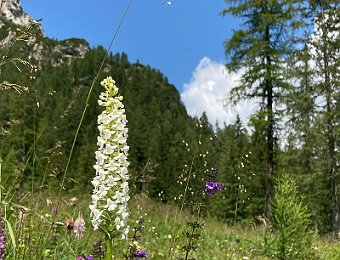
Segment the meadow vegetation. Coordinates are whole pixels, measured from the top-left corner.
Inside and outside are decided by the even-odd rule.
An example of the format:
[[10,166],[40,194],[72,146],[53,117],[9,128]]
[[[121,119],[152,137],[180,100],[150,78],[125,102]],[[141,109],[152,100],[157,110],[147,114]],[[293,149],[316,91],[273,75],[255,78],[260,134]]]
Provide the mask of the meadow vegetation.
[[[53,210],[57,202],[57,197],[52,195],[43,193],[34,195],[28,193],[19,195],[21,204],[25,206],[26,217],[23,221],[20,216],[20,207],[13,204],[13,209],[9,218],[13,230],[14,240],[8,235],[6,239],[6,254],[9,259],[39,259],[39,254],[41,259],[74,259],[80,255],[96,255],[95,259],[103,259],[98,256],[104,252],[103,238],[99,232],[94,232],[91,227],[88,206],[91,199],[89,195],[79,194],[77,204],[72,204],[70,200],[75,193],[63,194],[59,208],[54,220],[56,225],[51,225],[53,216]],[[186,243],[183,233],[187,228],[187,222],[192,221],[192,215],[188,212],[180,212],[178,207],[148,198],[144,193],[133,198],[129,203],[129,210],[131,208],[130,225],[134,226],[138,220],[143,219],[143,230],[141,234],[140,243],[148,254],[149,259],[169,259],[170,251],[173,251],[173,257],[184,257],[184,251],[180,249]],[[276,250],[272,251],[272,255],[268,255],[270,246],[266,246],[266,241],[279,238],[260,222],[234,226],[227,225],[213,218],[204,219],[204,227],[202,228],[197,250],[190,258],[195,256],[199,259],[211,259],[215,260],[224,259],[291,259],[289,255],[285,258],[278,258],[274,257]],[[300,258],[294,259],[337,259],[340,255],[340,250],[338,244],[327,237],[315,240],[315,243],[311,246],[295,252],[313,252],[314,257]],[[67,228],[67,219],[76,219],[80,211],[83,215],[86,225],[86,230],[80,239],[76,238],[72,229]],[[128,241],[117,241],[114,248],[114,259],[125,259],[123,255],[128,253]],[[288,241],[295,241],[294,236]],[[14,258],[14,249],[17,253]],[[16,246],[12,245],[15,240]],[[302,236],[301,232],[298,237]]]
[[[337,242],[340,226],[338,195],[339,127],[339,101],[337,61],[321,53],[330,41],[339,46],[338,40],[323,38],[336,27],[327,14],[339,15],[337,5],[330,0],[329,7],[317,2],[306,11],[318,24],[314,38],[308,39],[315,52],[298,49],[298,54],[292,50],[280,48],[289,46],[289,36],[279,45],[270,45],[272,38],[282,40],[284,30],[270,30],[282,21],[282,28],[289,25],[293,17],[273,10],[284,10],[289,1],[281,5],[277,2],[252,1],[250,17],[255,16],[248,24],[249,32],[238,31],[225,47],[231,55],[227,68],[231,70],[244,66],[249,69],[243,76],[241,85],[231,93],[231,100],[236,102],[247,97],[262,98],[261,109],[254,114],[250,121],[251,132],[243,126],[239,116],[233,125],[212,126],[204,112],[200,118],[188,116],[177,91],[162,73],[138,62],[131,64],[126,54],[114,54],[100,46],[91,49],[84,40],[72,39],[60,41],[45,38],[35,22],[27,28],[22,28],[1,17],[6,32],[14,31],[16,36],[1,46],[0,76],[0,259],[106,259],[208,259],[340,259],[340,248]],[[237,16],[247,16],[248,4],[226,8],[223,14],[231,13]],[[309,53],[319,60],[321,69],[308,67],[313,59],[304,60]],[[288,120],[285,130],[289,133],[284,139],[280,135],[280,119]],[[257,30],[254,36],[259,37],[264,33],[265,43],[247,37]],[[286,117],[273,105],[273,101],[286,109]],[[318,108],[315,94],[324,101]],[[339,49],[330,49],[337,58]],[[299,0],[290,7],[301,7]],[[268,23],[253,22],[261,18]],[[295,63],[295,70],[287,65]],[[294,23],[295,29],[303,27]],[[312,68],[317,76],[312,78]],[[10,33],[0,36],[6,39]],[[267,35],[274,31],[273,37]],[[250,51],[245,53],[241,47]]]

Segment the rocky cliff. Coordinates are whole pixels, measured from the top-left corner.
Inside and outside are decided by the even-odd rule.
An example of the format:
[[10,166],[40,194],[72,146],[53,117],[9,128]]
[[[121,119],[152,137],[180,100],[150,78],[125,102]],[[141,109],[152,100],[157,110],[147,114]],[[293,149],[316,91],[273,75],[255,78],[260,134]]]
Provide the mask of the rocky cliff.
[[83,58],[89,49],[89,45],[84,39],[68,39],[60,41],[48,39],[48,38],[44,36],[43,30],[41,24],[26,13],[25,13],[19,0],[0,0],[0,48],[5,48],[11,45],[23,32],[33,25],[34,29],[30,29],[27,39],[27,43],[29,46],[29,59],[37,60],[38,67],[45,60],[50,60],[54,66],[61,64],[66,61],[67,62],[72,58]]
[[28,26],[34,19],[24,12],[19,0],[0,0],[0,15],[4,17],[12,22],[17,25],[24,26]]

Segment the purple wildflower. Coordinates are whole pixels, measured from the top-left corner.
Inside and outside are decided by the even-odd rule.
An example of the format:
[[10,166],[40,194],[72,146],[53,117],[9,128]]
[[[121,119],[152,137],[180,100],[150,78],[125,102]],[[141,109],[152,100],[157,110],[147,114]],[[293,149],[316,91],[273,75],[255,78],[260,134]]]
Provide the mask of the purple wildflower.
[[0,260],[3,260],[5,255],[5,229],[4,220],[3,222],[1,218],[0,225],[0,230],[1,228],[0,233]]
[[58,213],[58,209],[54,207],[54,209],[53,207],[51,211],[53,215],[56,215]]
[[148,257],[146,253],[142,251],[140,252],[138,252],[134,253],[134,256],[138,258],[136,259],[141,258],[147,258]]
[[79,255],[81,256],[77,256],[76,259],[77,260],[85,260],[83,259],[88,260],[94,260],[94,257],[90,255],[91,256],[85,256]]
[[210,181],[206,182],[205,189],[205,194],[209,196],[212,196],[214,193],[214,191],[220,191],[222,189],[222,185],[221,184],[217,182],[213,182],[212,180],[208,180]]

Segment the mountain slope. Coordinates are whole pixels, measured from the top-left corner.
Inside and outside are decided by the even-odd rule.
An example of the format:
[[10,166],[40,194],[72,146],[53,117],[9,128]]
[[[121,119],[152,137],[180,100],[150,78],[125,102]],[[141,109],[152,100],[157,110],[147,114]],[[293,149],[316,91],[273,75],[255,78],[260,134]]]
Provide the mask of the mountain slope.
[[[39,23],[24,13],[18,1],[8,0],[1,7],[1,52],[9,58],[20,58],[37,67],[36,73],[34,67],[22,68],[21,64],[9,64],[1,68],[0,82],[8,81],[29,87],[29,91],[20,95],[13,91],[2,91],[0,98],[0,156],[5,160],[7,181],[15,179],[24,186],[51,187],[51,183],[58,185],[62,177],[73,140],[85,103],[87,93],[105,55],[105,50],[101,46],[91,49],[86,41],[81,39],[70,39],[59,41],[46,38]],[[180,95],[174,86],[169,84],[165,76],[159,71],[138,63],[130,64],[127,55],[123,54],[109,55],[99,80],[109,75],[115,79],[123,96],[128,120],[130,153],[132,187],[138,190],[147,190],[154,195],[161,191],[170,194],[168,191],[177,189],[177,177],[184,164],[193,157],[183,149],[183,139],[187,142],[197,142],[199,133],[195,120],[187,115],[185,107],[180,101]],[[101,90],[97,81],[95,90],[92,94],[87,112],[79,134],[67,177],[67,188],[77,188],[87,186],[94,175],[93,167],[97,133],[96,118],[100,112],[97,103],[98,95]],[[23,34],[27,41],[14,41]],[[25,30],[33,24],[32,28]]]

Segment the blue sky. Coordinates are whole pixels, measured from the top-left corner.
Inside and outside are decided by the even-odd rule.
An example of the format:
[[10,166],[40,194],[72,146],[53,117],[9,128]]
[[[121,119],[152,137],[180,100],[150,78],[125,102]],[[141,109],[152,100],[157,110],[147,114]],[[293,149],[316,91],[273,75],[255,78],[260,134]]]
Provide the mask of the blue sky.
[[[161,0],[134,0],[130,10],[113,45],[112,52],[127,52],[130,61],[135,62],[138,58],[142,64],[147,64],[163,72],[182,94],[183,103],[187,106],[189,114],[198,115],[208,108],[197,102],[197,96],[184,95],[194,87],[199,89],[196,95],[205,90],[212,94],[210,98],[206,104],[215,103],[223,98],[223,94],[232,86],[223,85],[228,83],[220,79],[218,85],[211,84],[210,73],[212,78],[216,77],[215,73],[221,74],[222,66],[225,61],[223,42],[231,36],[232,32],[237,26],[236,20],[231,17],[222,17],[218,14],[226,7],[224,0],[174,0],[171,5],[163,4]],[[42,19],[42,23],[46,36],[60,40],[72,37],[84,38],[93,46],[102,45],[107,48],[110,41],[129,0],[60,0],[56,1],[38,0],[21,0],[24,11],[36,19]],[[216,115],[209,118],[212,123],[217,120],[224,121]],[[204,78],[200,77],[202,69],[204,73]],[[218,70],[216,71],[209,70],[210,67]],[[190,110],[190,104],[196,108]],[[198,78],[203,82],[196,82]]]
[[[162,0],[134,0],[128,15],[125,20],[112,49],[113,52],[126,52],[133,63],[138,59],[143,63],[160,69],[179,90],[190,80],[193,71],[202,57],[206,56],[219,62],[224,62],[223,41],[229,37],[234,23],[227,17],[223,18],[218,14],[225,6],[224,0],[173,0],[172,5],[162,4]],[[21,0],[24,10],[34,18],[38,19],[42,18],[42,25],[47,36],[61,40],[72,37],[84,38],[93,46],[102,45],[106,48],[128,3],[128,0],[102,0],[98,1],[88,0],[60,0],[56,1],[36,0]]]

